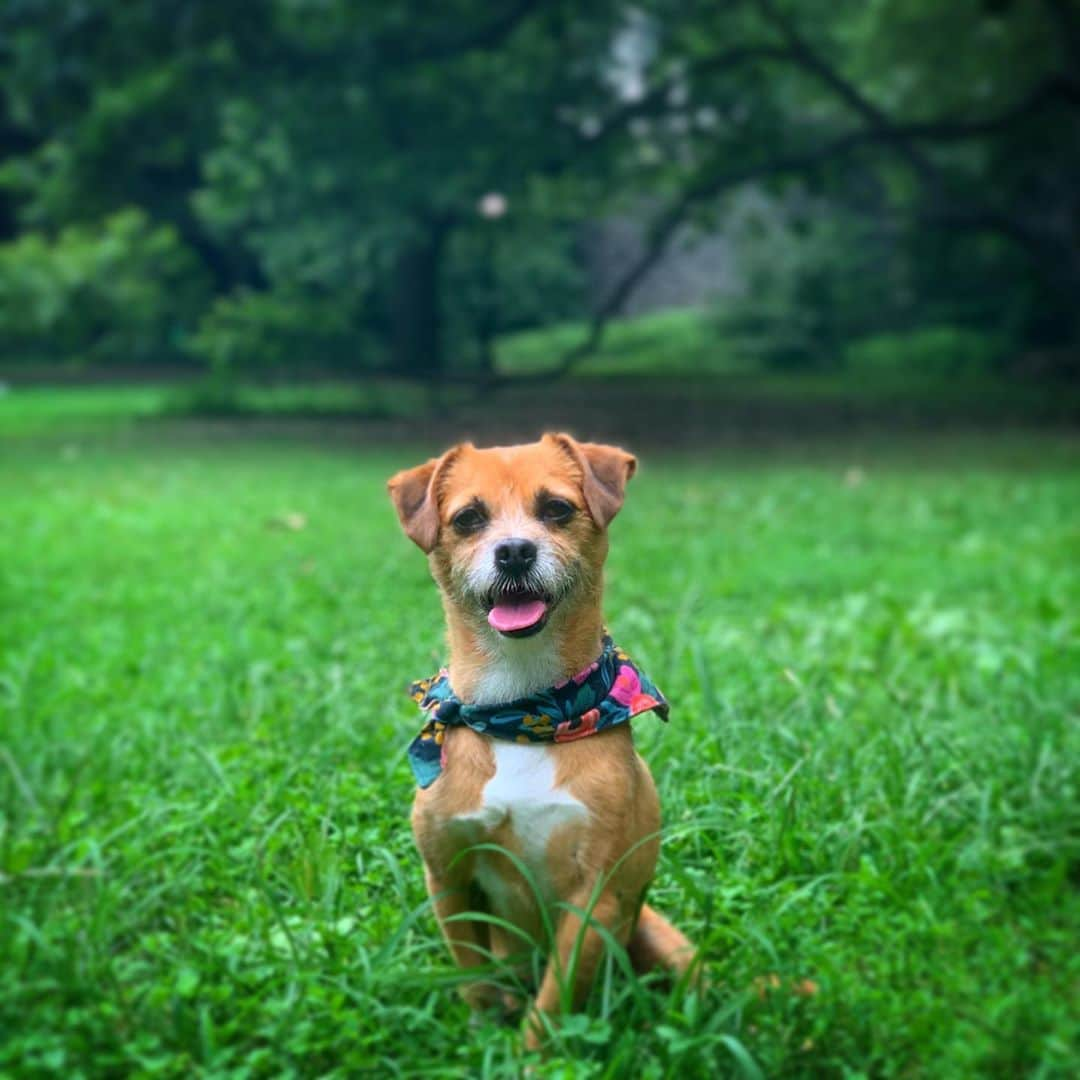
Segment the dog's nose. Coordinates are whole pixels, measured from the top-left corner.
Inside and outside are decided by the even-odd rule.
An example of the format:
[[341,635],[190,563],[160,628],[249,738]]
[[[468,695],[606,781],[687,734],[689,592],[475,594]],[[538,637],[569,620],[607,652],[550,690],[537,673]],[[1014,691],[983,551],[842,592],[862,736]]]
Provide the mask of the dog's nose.
[[495,548],[494,555],[497,568],[512,577],[523,577],[535,563],[538,552],[536,544],[530,540],[514,538],[500,542]]

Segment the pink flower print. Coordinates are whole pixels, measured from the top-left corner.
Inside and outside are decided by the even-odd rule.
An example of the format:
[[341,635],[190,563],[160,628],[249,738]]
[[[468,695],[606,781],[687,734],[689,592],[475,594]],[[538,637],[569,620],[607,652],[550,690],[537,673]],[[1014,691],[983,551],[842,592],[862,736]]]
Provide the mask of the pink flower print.
[[615,681],[608,695],[624,706],[631,706],[635,696],[641,693],[640,679],[635,669],[628,666],[621,666]]
[[567,742],[591,735],[596,732],[596,724],[600,717],[598,708],[593,708],[581,715],[579,727],[571,729],[572,720],[563,721],[557,726],[554,738],[555,742]]
[[629,708],[629,712],[631,717],[658,707],[660,703],[657,699],[646,693],[638,693],[634,698]]
[[626,707],[631,717],[657,707],[659,703],[655,698],[642,690],[639,676],[636,670],[629,666],[622,666],[608,695]]

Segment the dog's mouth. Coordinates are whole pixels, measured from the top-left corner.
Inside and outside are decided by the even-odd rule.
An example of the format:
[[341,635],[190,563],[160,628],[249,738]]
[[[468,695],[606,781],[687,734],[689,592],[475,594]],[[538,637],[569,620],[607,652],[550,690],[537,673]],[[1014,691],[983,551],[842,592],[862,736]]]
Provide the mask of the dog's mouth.
[[518,638],[531,636],[543,629],[553,604],[551,597],[542,592],[511,583],[492,590],[488,597],[488,609],[487,618],[490,625],[504,636]]

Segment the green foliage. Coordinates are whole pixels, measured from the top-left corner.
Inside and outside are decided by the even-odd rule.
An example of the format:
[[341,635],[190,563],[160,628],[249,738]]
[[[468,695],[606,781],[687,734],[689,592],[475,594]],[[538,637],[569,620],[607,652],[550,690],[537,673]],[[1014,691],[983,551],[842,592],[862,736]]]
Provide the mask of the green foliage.
[[[920,326],[973,326],[1047,356],[1068,355],[1080,335],[1074,298],[1080,291],[1080,261],[1067,224],[1080,218],[1076,124],[1078,23],[1068,3],[807,2],[688,5],[664,1],[495,5],[469,0],[436,6],[417,2],[174,0],[167,20],[152,6],[112,0],[21,0],[0,6],[0,238],[27,241],[28,279],[55,280],[56,298],[30,297],[0,345],[71,352],[113,335],[134,359],[150,356],[152,334],[129,344],[131,314],[105,303],[95,327],[71,327],[52,312],[70,309],[61,274],[38,266],[64,229],[78,225],[107,246],[111,217],[138,206],[149,225],[173,230],[186,257],[182,283],[158,273],[168,294],[211,292],[221,303],[206,319],[195,354],[214,366],[339,366],[342,351],[373,365],[373,338],[387,363],[413,377],[489,366],[495,333],[581,316],[588,292],[574,244],[584,224],[658,207],[657,232],[642,222],[647,242],[659,241],[665,222],[699,220],[726,233],[737,223],[725,194],[748,186],[768,196],[787,228],[744,239],[736,263],[746,286],[720,313],[747,357],[779,368],[832,369],[855,339]],[[478,215],[478,201],[490,191],[507,196],[510,212],[496,224]],[[183,332],[157,335],[170,355]],[[805,221],[787,221],[794,207],[814,210]],[[148,325],[162,321],[149,301]]]
[[909,0],[901,6],[882,2],[853,4],[847,17],[848,45],[859,44],[845,56],[850,75],[871,89],[876,99],[906,118],[930,119],[948,112],[968,113],[987,108],[1006,107],[1019,95],[1033,90],[1048,71],[1067,61],[1067,46],[1049,12],[1008,0],[957,0],[945,6],[930,0]]
[[862,339],[847,347],[845,358],[846,365],[854,372],[909,371],[919,375],[979,374],[999,370],[1007,349],[1000,336],[961,327],[944,326],[923,328],[904,334],[880,334]]
[[[220,241],[251,250],[272,287],[309,286],[351,305],[360,297],[372,328],[390,342],[397,367],[437,372],[443,365],[443,327],[460,366],[475,365],[474,338],[490,339],[492,329],[578,312],[577,276],[566,256],[568,211],[564,202],[561,227],[545,228],[553,195],[534,181],[543,166],[567,153],[573,131],[552,119],[595,95],[601,75],[597,60],[611,26],[607,3],[584,12],[561,4],[559,13],[528,20],[497,49],[454,49],[436,63],[423,57],[393,63],[370,44],[384,32],[387,52],[409,53],[425,38],[426,6],[406,2],[387,13],[345,5],[335,8],[333,35],[317,32],[299,13],[317,5],[298,4],[283,10],[274,30],[278,46],[295,57],[296,64],[271,69],[239,87],[223,105],[220,138],[207,157],[203,183],[194,200],[201,218]],[[497,225],[481,219],[477,202],[493,190],[509,198],[510,217]],[[392,327],[395,319],[433,329],[424,344],[434,355],[417,357],[414,337],[404,346]],[[490,20],[489,4],[457,4],[453,21],[467,33]],[[433,249],[433,282],[398,274],[417,250]],[[550,19],[563,18],[572,26],[579,63],[569,64]],[[495,229],[506,237],[490,247]],[[411,28],[405,40],[397,40],[404,25]]]
[[[667,835],[651,900],[705,948],[715,981],[702,996],[633,982],[606,968],[587,1015],[572,1018],[541,1076],[608,1077],[1073,1075],[1077,1059],[1074,1001],[1080,904],[1072,879],[1078,857],[1079,584],[1074,536],[1079,491],[1075,445],[1002,437],[911,445],[682,460],[649,455],[613,530],[607,608],[612,627],[674,701],[671,724],[638,723],[636,738],[660,785]],[[0,530],[0,892],[0,1072],[18,1074],[520,1076],[515,1030],[470,1025],[427,903],[406,819],[412,786],[403,750],[418,722],[403,686],[442,655],[441,611],[423,559],[400,534],[382,489],[386,475],[425,453],[183,441],[183,453],[148,440],[71,443],[59,425],[53,441],[23,442],[0,476],[7,528]]]
[[891,227],[797,191],[774,201],[755,200],[747,214],[733,214],[728,236],[732,257],[744,275],[742,287],[713,302],[714,332],[734,354],[751,363],[779,370],[833,371],[847,365],[854,371],[908,371],[915,376],[988,373],[1001,369],[1032,330],[1024,325],[1038,294],[1013,273],[1000,244],[986,241],[961,248],[939,237],[904,237]]
[[[613,322],[607,327],[601,348],[573,369],[575,374],[583,377],[621,375],[668,376],[728,374],[747,370],[732,355],[729,344],[720,337],[710,319],[696,308],[665,311]],[[501,373],[510,376],[524,376],[550,371],[562,356],[577,346],[588,333],[588,325],[573,321],[508,335],[499,341],[498,366]]]
[[143,211],[131,208],[110,215],[98,226],[69,225],[52,240],[40,233],[27,233],[0,248],[0,346],[9,359],[81,364],[137,364],[176,360],[207,290],[196,260],[170,226],[153,224]]
[[348,308],[339,296],[319,297],[284,289],[261,292],[247,290],[219,298],[204,316],[189,344],[191,354],[202,359],[218,377],[232,379],[253,373],[270,375],[300,371],[364,370],[376,366],[381,355],[369,336],[358,330]]
[[734,262],[740,267],[743,282],[737,291],[718,297],[713,305],[715,331],[734,353],[765,368],[825,370],[841,367],[848,343],[872,330],[890,328],[906,315],[910,300],[904,262],[886,234],[869,221],[795,192],[784,199],[755,201],[735,216],[728,237]]
[[585,283],[574,230],[542,218],[532,221],[528,215],[515,215],[506,221],[481,223],[477,228],[460,230],[454,237],[447,256],[445,288],[454,301],[448,314],[452,350],[457,357],[477,355],[482,365],[490,359],[483,350],[493,351],[496,338],[527,327],[542,326],[583,315]]

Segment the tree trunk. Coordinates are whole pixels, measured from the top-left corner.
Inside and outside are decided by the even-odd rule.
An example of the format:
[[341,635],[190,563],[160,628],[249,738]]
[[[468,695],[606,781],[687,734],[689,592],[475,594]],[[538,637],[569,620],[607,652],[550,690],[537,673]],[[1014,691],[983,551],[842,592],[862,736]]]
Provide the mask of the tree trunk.
[[399,374],[421,378],[435,378],[443,372],[441,301],[441,267],[445,243],[445,229],[437,225],[429,225],[426,232],[399,254],[392,276],[391,287],[391,340],[393,369]]

